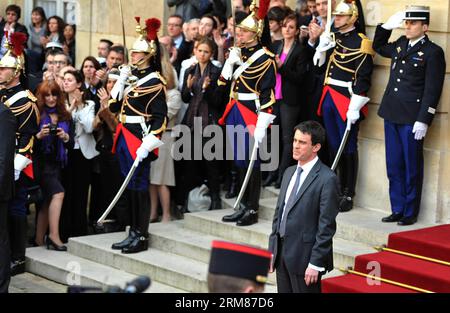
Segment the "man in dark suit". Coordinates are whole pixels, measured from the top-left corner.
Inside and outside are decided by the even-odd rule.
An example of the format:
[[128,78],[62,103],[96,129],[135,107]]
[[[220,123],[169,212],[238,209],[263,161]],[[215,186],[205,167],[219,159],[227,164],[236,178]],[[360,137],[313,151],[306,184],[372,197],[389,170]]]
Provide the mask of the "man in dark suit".
[[0,293],[7,293],[10,279],[10,252],[7,220],[8,216],[8,202],[12,199],[14,186],[14,175],[15,131],[17,127],[16,119],[10,110],[5,106],[3,102],[0,102]]
[[284,174],[273,221],[272,232],[269,238],[269,249],[273,254],[271,268],[276,270],[278,293],[298,293],[302,292],[317,293],[321,291],[320,277],[326,272],[333,269],[333,258],[332,239],[336,231],[336,224],[335,219],[339,211],[338,188],[338,181],[334,172],[320,161],[317,155],[325,139],[325,131],[319,123],[314,121],[305,121],[295,127],[295,133],[293,143],[293,158],[299,163],[287,169]]
[[[430,14],[429,7],[421,6],[407,6],[406,11],[395,14],[385,24],[377,26],[373,46],[374,50],[382,56],[391,58],[390,78],[378,112],[379,116],[384,119],[387,175],[389,179],[389,192],[391,204],[392,214],[382,219],[383,222],[398,222],[398,225],[410,225],[416,222],[420,207],[423,176],[423,142],[428,128],[432,123],[441,94],[444,82],[446,65],[444,53],[442,48],[430,41],[426,33],[429,28]],[[405,19],[405,34],[394,42],[388,43],[393,29],[402,25]]]

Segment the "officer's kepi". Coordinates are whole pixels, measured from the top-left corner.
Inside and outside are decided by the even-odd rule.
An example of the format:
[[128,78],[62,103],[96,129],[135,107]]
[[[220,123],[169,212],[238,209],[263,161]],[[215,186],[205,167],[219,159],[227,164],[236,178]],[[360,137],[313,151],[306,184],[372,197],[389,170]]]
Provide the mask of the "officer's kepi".
[[405,20],[418,20],[423,21],[427,23],[429,23],[430,19],[430,7],[428,6],[408,5],[406,6],[405,15]]
[[266,283],[271,259],[271,253],[267,250],[262,249],[251,246],[216,240],[212,242],[212,247],[209,268],[209,273],[213,274],[222,275],[246,279],[262,284]]

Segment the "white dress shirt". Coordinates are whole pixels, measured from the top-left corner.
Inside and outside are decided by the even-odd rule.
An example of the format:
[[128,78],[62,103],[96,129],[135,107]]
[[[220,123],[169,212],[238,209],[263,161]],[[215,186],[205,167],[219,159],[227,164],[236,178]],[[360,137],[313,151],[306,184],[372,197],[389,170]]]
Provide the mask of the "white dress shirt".
[[[312,169],[317,162],[318,162],[319,158],[316,156],[314,159],[307,163],[302,166],[301,167],[303,171],[301,174],[300,178],[300,182],[297,190],[296,191],[297,194],[302,185]],[[292,176],[287,189],[283,207],[282,220],[284,216],[286,204],[289,198],[293,188],[295,184],[295,182],[300,166],[299,167],[298,165],[296,170]],[[322,267],[318,267],[310,263],[309,263],[307,268],[311,268],[317,271],[322,272],[326,269]]]

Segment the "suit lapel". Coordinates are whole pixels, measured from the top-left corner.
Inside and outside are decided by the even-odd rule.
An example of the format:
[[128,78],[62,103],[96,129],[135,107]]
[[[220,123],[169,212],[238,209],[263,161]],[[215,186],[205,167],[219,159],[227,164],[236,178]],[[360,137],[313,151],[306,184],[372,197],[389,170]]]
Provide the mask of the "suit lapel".
[[290,58],[297,44],[297,40],[296,42],[295,40],[291,47],[286,57],[284,64],[286,65],[288,62],[288,61]]
[[286,207],[287,212],[286,214],[290,212],[290,211],[295,205],[299,200],[307,189],[316,178],[320,169],[320,160],[317,161],[317,162],[311,170],[310,172],[301,186],[299,191],[297,195],[290,208]]
[[286,169],[286,177],[288,177],[288,179],[284,179],[283,182],[283,183],[280,189],[279,201],[278,205],[279,209],[278,215],[279,213],[279,221],[281,221],[282,214],[284,206],[285,199],[290,180],[292,179],[292,176],[295,172],[296,167],[294,165],[293,167]]

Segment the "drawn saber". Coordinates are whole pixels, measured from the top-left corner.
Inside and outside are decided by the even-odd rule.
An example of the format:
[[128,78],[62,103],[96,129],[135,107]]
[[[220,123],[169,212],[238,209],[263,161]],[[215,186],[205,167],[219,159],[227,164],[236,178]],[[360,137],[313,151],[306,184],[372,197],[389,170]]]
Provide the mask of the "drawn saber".
[[98,218],[97,224],[102,224],[105,220],[108,215],[116,204],[120,198],[128,184],[140,162],[138,157],[137,156],[131,168],[122,185],[114,198],[108,207],[99,219]]
[[119,6],[121,19],[122,25],[122,29],[123,45],[125,49],[126,47],[126,38],[125,33],[124,18],[123,11],[122,2],[123,1],[119,0]]
[[340,158],[345,147],[348,137],[350,133],[351,127],[351,122],[347,120],[347,124],[345,132],[338,150],[335,158],[332,165],[331,169],[334,171],[336,168],[338,164]]
[[256,159],[257,154],[258,146],[257,142],[255,141],[252,152],[248,169],[247,170],[241,189],[233,207],[236,210],[244,194],[249,180],[252,172],[254,163]]

